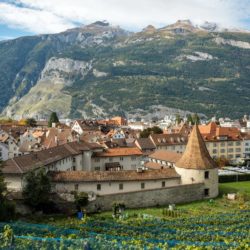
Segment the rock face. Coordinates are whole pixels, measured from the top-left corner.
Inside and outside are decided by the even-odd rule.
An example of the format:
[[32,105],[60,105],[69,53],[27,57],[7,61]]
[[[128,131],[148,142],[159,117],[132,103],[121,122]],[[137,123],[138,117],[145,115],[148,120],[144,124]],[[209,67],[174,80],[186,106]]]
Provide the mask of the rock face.
[[47,117],[52,110],[56,110],[61,117],[66,118],[70,115],[72,98],[67,92],[63,91],[64,86],[71,86],[76,78],[84,80],[83,79],[92,68],[92,63],[88,62],[78,61],[67,58],[58,58],[52,57],[47,63],[41,73],[41,76],[36,85],[32,87],[28,94],[25,95],[17,101],[13,99],[11,104],[4,110],[3,114],[9,117],[13,117],[17,119],[21,119],[23,117],[29,117],[43,118]]
[[134,118],[143,117],[163,117],[168,113],[193,112],[200,113],[210,116],[228,116],[229,113],[236,118],[246,113],[246,106],[250,104],[249,70],[250,60],[250,33],[221,30],[218,26],[212,23],[207,23],[202,26],[193,25],[189,20],[180,20],[175,23],[161,28],[156,28],[150,25],[140,32],[130,33],[116,26],[112,26],[105,22],[98,22],[56,34],[33,36],[0,42],[0,116],[8,116],[16,118],[33,116],[40,118],[48,116],[51,111],[55,111],[62,117],[104,117],[112,115],[126,115]]
[[182,55],[177,58],[177,60],[181,60],[179,61],[185,60],[189,60],[193,62],[200,61],[209,61],[215,59],[219,59],[215,57],[214,57],[211,55],[207,53],[201,52],[196,51],[195,53],[194,51],[194,55]]
[[41,71],[41,76],[40,81],[50,81],[54,83],[55,84],[59,84],[72,85],[73,82],[75,77],[80,76],[82,79],[92,68],[92,63],[69,59],[70,58],[58,58],[52,57],[46,64],[42,72]]
[[246,49],[250,49],[250,43],[248,42],[239,41],[228,39],[224,39],[220,37],[218,37],[214,39],[215,42],[220,45],[228,45],[240,48]]

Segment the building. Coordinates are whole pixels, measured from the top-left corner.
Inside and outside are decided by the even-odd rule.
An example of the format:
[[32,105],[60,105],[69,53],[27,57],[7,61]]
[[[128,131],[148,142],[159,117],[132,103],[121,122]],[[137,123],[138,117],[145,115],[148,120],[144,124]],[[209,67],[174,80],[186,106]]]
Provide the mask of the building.
[[104,149],[95,143],[73,142],[9,160],[5,162],[3,171],[7,184],[8,189],[14,191],[21,191],[24,185],[25,175],[30,171],[35,171],[40,169],[44,169],[51,175],[53,183],[54,191],[64,200],[72,202],[74,197],[71,192],[87,192],[92,198],[90,204],[92,211],[98,211],[100,208],[104,210],[111,209],[112,202],[124,200],[127,207],[140,207],[172,204],[170,203],[184,202],[216,197],[218,194],[218,169],[215,163],[209,154],[199,130],[198,126],[194,126],[185,151],[182,155],[174,152],[163,151],[157,151],[151,155],[152,163],[156,164],[160,164],[161,168],[145,168],[141,163],[142,152],[137,148],[122,148]]
[[204,197],[208,198],[212,198],[218,196],[218,168],[213,160],[210,155],[207,149],[201,134],[197,125],[195,125],[189,138],[189,140],[185,151],[181,158],[175,163],[175,169],[177,173],[181,176],[181,184],[185,184],[204,183]]
[[9,157],[9,153],[8,146],[4,143],[0,142],[0,161],[6,161]]
[[146,171],[143,173],[131,170],[127,171],[118,171],[112,172],[108,171],[104,172],[82,172],[84,171],[76,172],[56,172],[52,173],[53,182],[55,183],[55,188],[56,192],[61,193],[68,193],[74,190],[80,192],[94,193],[97,195],[110,195],[116,193],[122,193],[135,192],[139,190],[144,190],[159,189],[169,187],[173,187],[179,185],[180,181],[180,177],[174,169],[166,169],[162,170]]
[[29,172],[34,170],[35,171],[43,168],[47,171],[91,171],[91,157],[93,153],[104,150],[99,145],[94,143],[78,142],[72,142],[66,144],[25,155],[24,155],[7,160],[4,164],[3,173],[7,184],[7,188],[12,191],[21,191],[23,187],[25,175]]
[[245,157],[244,156],[244,145],[243,138],[239,129],[234,127],[222,127],[218,125],[214,122],[212,122],[207,125],[200,125],[199,128],[200,132],[202,136],[205,141],[207,149],[208,149],[209,153],[212,158],[225,158],[230,160],[234,160]]
[[164,150],[156,150],[156,151],[148,156],[148,161],[145,165],[146,167],[151,168],[173,168],[175,163],[181,158],[182,154],[170,151]]
[[92,161],[91,166],[92,164],[92,169],[96,171],[105,171],[110,170],[108,171],[127,170],[135,170],[139,167],[141,166],[142,157],[143,155],[141,151],[137,148],[133,147],[134,148],[123,147],[125,148],[111,148],[104,150],[105,151],[95,153],[92,157]]
[[156,148],[156,147],[150,139],[151,138],[140,138],[135,140],[135,145],[146,155],[147,155],[153,152]]
[[98,123],[94,121],[82,120],[75,120],[73,124],[71,129],[80,135],[89,134],[90,134],[96,131],[99,131],[99,127]]
[[185,149],[188,140],[188,136],[183,135],[179,134],[153,134],[149,136],[149,137],[153,143],[157,150],[162,149],[179,153],[183,153]]

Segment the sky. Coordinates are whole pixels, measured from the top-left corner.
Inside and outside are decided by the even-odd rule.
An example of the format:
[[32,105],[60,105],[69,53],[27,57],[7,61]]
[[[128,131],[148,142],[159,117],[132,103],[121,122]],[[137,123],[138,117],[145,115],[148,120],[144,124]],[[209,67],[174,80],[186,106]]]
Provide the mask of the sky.
[[195,24],[201,24],[206,21],[214,22],[225,28],[237,28],[250,30],[250,0],[0,0],[0,40],[9,39],[27,35],[61,32],[67,29],[91,23],[97,21],[107,21],[113,25],[118,25],[125,29],[132,31],[138,31],[150,24],[156,27],[161,27],[175,22],[181,19],[189,19]]

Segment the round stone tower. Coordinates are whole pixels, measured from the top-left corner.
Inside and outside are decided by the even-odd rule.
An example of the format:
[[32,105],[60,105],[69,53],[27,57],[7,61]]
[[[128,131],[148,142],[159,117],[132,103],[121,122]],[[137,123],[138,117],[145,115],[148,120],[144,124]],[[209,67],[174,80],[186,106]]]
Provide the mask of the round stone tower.
[[218,168],[213,160],[209,154],[204,141],[200,133],[199,129],[197,125],[195,125],[190,135],[186,149],[180,160],[176,162],[175,167],[176,171],[181,177],[181,183],[183,184],[204,183],[204,191],[203,189],[204,198],[212,198],[218,196]]

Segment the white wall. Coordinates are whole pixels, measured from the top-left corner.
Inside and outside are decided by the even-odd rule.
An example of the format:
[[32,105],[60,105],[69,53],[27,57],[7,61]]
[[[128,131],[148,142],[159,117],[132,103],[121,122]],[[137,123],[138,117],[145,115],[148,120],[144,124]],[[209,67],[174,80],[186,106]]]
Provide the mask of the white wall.
[[[179,186],[180,181],[179,177],[175,179],[170,179],[154,180],[132,181],[121,181],[99,182],[89,182],[59,183],[55,183],[55,190],[60,193],[68,193],[72,191],[85,192],[93,192],[99,195],[104,195],[118,193],[130,192],[144,190],[153,189],[157,189],[162,187],[162,182],[165,182],[165,187]],[[97,190],[97,184],[101,184],[101,190]],[[141,187],[141,183],[145,183],[145,187],[143,190]],[[123,188],[121,191],[119,188],[119,184],[123,184]],[[78,185],[77,190],[76,189],[76,185],[77,187]]]
[[23,183],[21,175],[15,175],[10,174],[8,175],[4,175],[4,178],[7,185],[7,189],[10,191],[22,191],[22,187]]
[[9,151],[7,145],[3,144],[5,143],[0,143],[0,160],[4,161],[8,160]]
[[141,165],[141,161],[143,160],[142,156],[121,156],[117,157],[93,157],[91,160],[91,166],[92,166],[91,170],[94,171],[99,169],[96,168],[100,168],[101,171],[105,171],[105,163],[119,162],[122,167],[123,165],[123,170],[136,170],[138,166],[139,168]]
[[[218,194],[218,169],[199,170],[193,169],[187,169],[183,168],[175,167],[176,171],[180,176],[181,174],[181,184],[186,185],[184,184],[203,183],[205,184],[205,188],[208,188],[209,190],[209,196],[206,198],[212,198],[217,196]],[[209,178],[207,179],[205,179],[205,171],[209,171]]]

